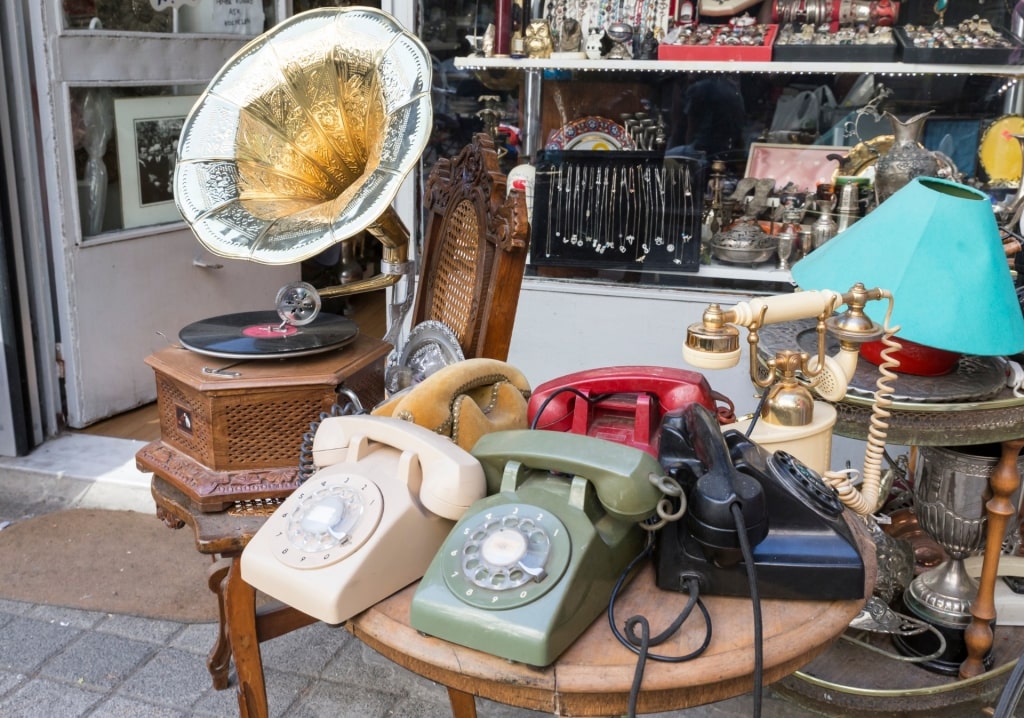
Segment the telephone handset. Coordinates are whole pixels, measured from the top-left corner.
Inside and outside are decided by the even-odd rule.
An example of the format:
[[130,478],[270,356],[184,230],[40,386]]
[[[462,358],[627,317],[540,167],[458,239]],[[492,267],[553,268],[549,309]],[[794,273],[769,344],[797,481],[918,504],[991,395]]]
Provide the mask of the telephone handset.
[[[588,435],[631,446],[657,456],[656,437],[664,412],[695,402],[715,411],[718,399],[728,404],[728,400],[712,391],[704,376],[696,372],[670,367],[625,365],[584,370],[553,379],[535,388],[528,405],[528,419],[532,428]],[[727,420],[731,420],[731,406],[723,407],[720,413]]]
[[668,523],[659,531],[655,547],[657,584],[662,589],[682,591],[686,580],[697,576],[702,595],[751,596],[732,507],[735,503],[741,508],[758,580],[758,591],[762,598],[834,600],[864,598],[864,565],[852,530],[843,517],[844,507],[833,489],[823,482],[819,475],[786,451],[769,452],[736,430],[721,431],[714,416],[702,406],[693,405],[667,415],[662,423],[659,460],[668,475],[679,482],[688,498],[685,520]]
[[617,578],[648,541],[646,533],[637,523],[653,515],[663,494],[650,479],[664,475],[655,457],[641,450],[588,436],[540,430],[508,430],[484,435],[471,452],[483,465],[490,495],[478,502],[458,522],[422,578],[412,601],[410,619],[413,629],[501,657],[533,666],[548,666],[605,610]]
[[329,417],[319,425],[313,441],[314,462],[320,468],[282,503],[248,543],[241,557],[242,578],[257,589],[326,623],[340,623],[421,577],[454,523],[472,504],[487,493],[481,463],[450,440],[420,426],[394,418],[356,415]]

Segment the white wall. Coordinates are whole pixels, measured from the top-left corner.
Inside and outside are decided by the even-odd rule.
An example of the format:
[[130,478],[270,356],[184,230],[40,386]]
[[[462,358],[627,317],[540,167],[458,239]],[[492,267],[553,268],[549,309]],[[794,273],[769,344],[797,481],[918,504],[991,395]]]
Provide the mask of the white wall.
[[[533,386],[581,370],[620,365],[652,365],[682,368],[702,372],[712,389],[732,399],[738,416],[754,412],[759,390],[749,380],[749,356],[745,334],[741,332],[741,358],[737,366],[727,369],[700,370],[684,363],[681,352],[688,325],[699,321],[706,306],[714,301],[725,308],[751,297],[756,293],[637,287],[527,277],[524,281],[518,307],[508,362],[522,371]],[[831,468],[839,469],[849,465],[860,470],[863,466],[864,442],[833,436]],[[896,447],[893,454],[904,453]]]

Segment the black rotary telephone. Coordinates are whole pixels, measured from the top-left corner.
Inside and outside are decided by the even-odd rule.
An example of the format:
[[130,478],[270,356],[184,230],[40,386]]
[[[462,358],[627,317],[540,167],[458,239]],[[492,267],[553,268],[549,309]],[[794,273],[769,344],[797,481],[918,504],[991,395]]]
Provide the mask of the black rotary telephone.
[[683,592],[687,581],[697,577],[702,595],[751,596],[748,575],[741,553],[735,512],[738,506],[753,558],[760,598],[839,600],[864,598],[864,566],[853,532],[843,517],[844,507],[831,487],[815,472],[785,451],[768,452],[736,430],[721,430],[716,416],[703,406],[696,404],[666,414],[662,423],[658,458],[668,475],[679,482],[688,498],[685,520],[667,523],[659,532],[655,547],[658,587]]

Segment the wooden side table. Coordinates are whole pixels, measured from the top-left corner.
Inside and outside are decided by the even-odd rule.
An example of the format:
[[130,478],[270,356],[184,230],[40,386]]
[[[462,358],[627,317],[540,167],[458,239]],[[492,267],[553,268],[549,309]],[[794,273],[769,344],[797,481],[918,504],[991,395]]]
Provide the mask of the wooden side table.
[[[541,669],[520,665],[419,633],[409,625],[409,610],[415,583],[350,620],[344,626],[357,638],[401,666],[448,687],[453,718],[476,718],[475,695],[522,708],[591,717],[625,714],[637,657],[614,638],[603,615],[551,666]],[[231,658],[235,664],[241,718],[266,718],[269,713],[259,643],[315,622],[314,618],[276,602],[258,606],[256,591],[241,579],[241,551],[276,506],[241,506],[218,515],[196,511],[184,494],[156,476],[151,486],[160,516],[169,523],[193,527],[198,551],[222,557],[210,570],[210,587],[218,596],[221,620],[217,642],[209,654],[208,665],[216,687],[225,688]],[[746,599],[710,596],[704,599],[713,620],[714,639],[703,656],[684,665],[650,662],[646,668],[639,705],[640,712],[668,711],[717,701],[752,691],[753,661],[752,603]],[[793,673],[827,649],[857,614],[865,601],[801,601],[767,600],[762,602],[764,629],[764,682],[769,683]],[[650,564],[626,587],[615,609],[620,621],[637,613],[647,615],[655,632],[670,624],[687,597],[656,588]],[[702,641],[704,626],[697,612],[674,639],[656,650],[661,653],[679,655],[693,650]],[[873,544],[862,527],[855,531],[865,563],[865,595],[870,595],[877,571]],[[847,516],[855,528],[857,519]]]
[[[219,615],[217,638],[208,655],[207,665],[215,689],[227,689],[231,662],[234,657],[239,678],[239,706],[254,702],[263,706],[262,711],[243,708],[241,716],[266,716],[266,695],[258,644],[315,622],[314,618],[281,604],[267,603],[258,609],[255,589],[240,580],[240,559],[243,549],[279,504],[274,500],[240,502],[226,511],[215,513],[200,511],[185,493],[155,474],[150,486],[157,509],[157,516],[173,529],[188,525],[193,531],[198,552],[211,556],[213,562],[207,574],[208,587],[216,595]],[[253,686],[242,677],[254,676],[257,684]]]
[[[219,611],[218,635],[206,662],[215,688],[226,689],[233,650],[243,663],[255,654],[256,669],[235,665],[240,675],[256,675],[259,683],[251,689],[245,682],[239,686],[239,702],[244,706],[249,695],[266,715],[266,699],[258,643],[311,623],[316,620],[288,607],[269,604],[257,611],[255,591],[239,579],[239,561],[244,548],[284,497],[297,485],[303,433],[337,400],[337,388],[342,385],[354,391],[367,408],[382,400],[384,360],[392,345],[362,334],[339,350],[293,359],[252,360],[234,363],[178,348],[165,349],[146,359],[156,373],[162,439],[149,443],[135,455],[139,470],[152,472],[151,490],[159,516],[170,528],[192,527],[196,549],[214,560],[208,572],[208,586],[217,596]],[[238,369],[240,376],[210,375],[204,368]]]
[[[475,695],[518,707],[561,715],[586,716],[618,716],[626,713],[637,657],[615,638],[602,614],[553,665],[545,668],[528,667],[419,633],[409,625],[409,609],[416,586],[412,585],[348,621],[344,626],[356,637],[402,667],[448,687],[454,718],[476,718]],[[646,665],[637,710],[641,713],[671,711],[724,700],[752,690],[754,665],[752,606],[748,599],[711,596],[704,598],[713,622],[713,639],[702,656],[682,664],[649,661]],[[792,673],[826,650],[845,630],[864,604],[864,600],[828,601],[763,600],[762,607],[764,634],[764,683],[771,683]],[[619,625],[636,613],[647,616],[654,634],[668,627],[686,601],[686,596],[657,588],[651,564],[645,565],[619,598],[615,612]],[[695,611],[679,633],[653,651],[664,655],[683,655],[699,647],[704,635],[703,619]],[[870,595],[877,571],[874,547],[862,525],[855,531],[866,566],[865,596]],[[846,512],[852,526],[859,521]]]

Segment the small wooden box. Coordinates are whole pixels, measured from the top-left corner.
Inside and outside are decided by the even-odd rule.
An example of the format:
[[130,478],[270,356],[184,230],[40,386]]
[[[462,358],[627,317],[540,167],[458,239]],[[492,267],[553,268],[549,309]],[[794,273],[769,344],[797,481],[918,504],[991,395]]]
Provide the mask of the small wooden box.
[[294,488],[304,433],[339,401],[337,390],[342,386],[353,391],[368,410],[384,398],[384,363],[392,346],[378,339],[360,335],[351,343],[337,350],[295,359],[262,359],[239,362],[212,357],[181,348],[167,348],[145,359],[155,372],[161,439],[144,447],[135,457],[140,469],[154,472],[179,487],[207,510],[221,510],[226,502],[248,498],[283,494]]

